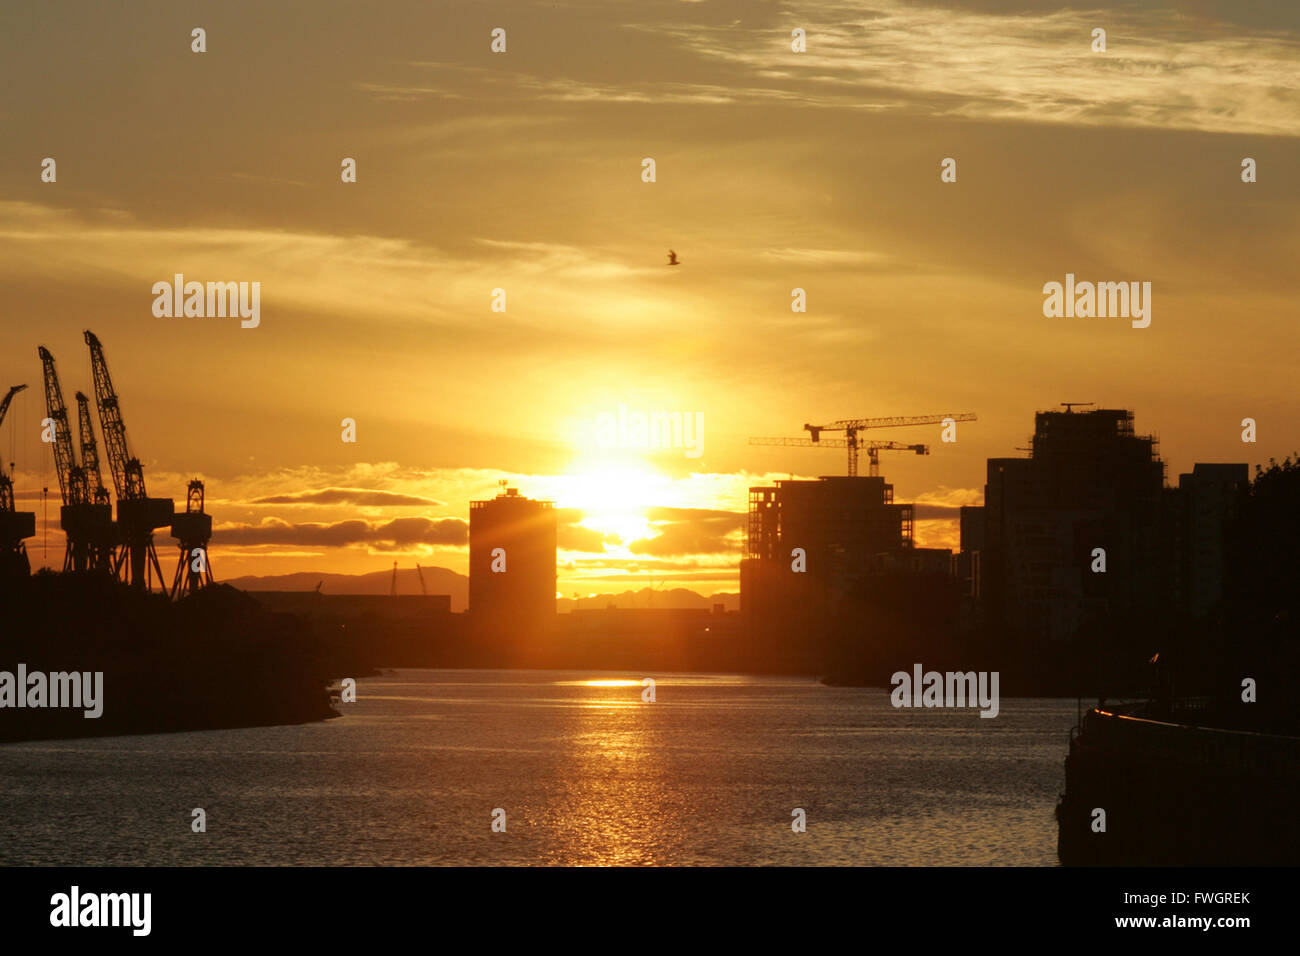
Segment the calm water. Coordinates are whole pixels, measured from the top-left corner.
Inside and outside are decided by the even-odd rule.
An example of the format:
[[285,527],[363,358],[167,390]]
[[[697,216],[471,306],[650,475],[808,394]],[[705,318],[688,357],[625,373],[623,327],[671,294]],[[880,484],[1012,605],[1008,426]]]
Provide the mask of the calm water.
[[[980,719],[976,710],[894,710],[884,690],[827,688],[805,679],[657,674],[657,702],[643,705],[638,675],[563,672],[405,670],[359,682],[359,700],[340,719],[312,725],[0,746],[0,864],[732,864],[1055,865],[1054,812],[1075,700],[1003,699],[997,719]],[[191,833],[190,810],[206,809],[208,833]],[[507,833],[491,833],[491,813],[500,806],[507,813]],[[791,832],[791,810],[807,810],[807,833]],[[591,685],[622,676],[638,680],[631,686]]]

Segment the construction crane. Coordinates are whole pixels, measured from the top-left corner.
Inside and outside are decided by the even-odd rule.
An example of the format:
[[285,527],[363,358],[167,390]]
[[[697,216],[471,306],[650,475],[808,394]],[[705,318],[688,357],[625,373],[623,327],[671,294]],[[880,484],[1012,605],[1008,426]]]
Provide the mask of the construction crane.
[[46,348],[42,346],[37,349],[43,365],[47,417],[46,428],[52,431],[48,440],[52,447],[61,495],[60,524],[66,538],[63,571],[103,571],[111,569],[115,539],[111,505],[106,501],[96,502],[91,495],[85,470],[77,461],[68,414],[63,398],[54,358]]
[[171,590],[171,599],[177,600],[186,595],[194,593],[213,583],[209,560],[208,549],[212,531],[212,517],[205,512],[205,485],[200,479],[193,479],[188,484],[186,512],[175,514],[171,523],[171,534],[178,542],[180,554]]
[[120,546],[113,571],[120,580],[136,588],[152,591],[152,573],[156,573],[159,587],[165,586],[153,541],[154,529],[171,526],[175,511],[173,499],[148,497],[141,463],[138,458],[130,455],[119,400],[112,383],[101,342],[88,329],[83,335],[90,351],[96,403],[117,499],[117,510]]
[[[0,581],[30,575],[30,565],[26,551],[24,539],[35,535],[35,512],[16,512],[11,478],[0,461]],[[11,387],[0,405],[0,426],[3,423],[14,395],[27,388],[26,384]]]
[[[875,477],[879,475],[879,452],[883,450],[911,451],[919,455],[929,455],[929,446],[924,444],[907,444],[890,441],[871,441],[865,443],[859,442],[856,447],[867,452],[869,461],[869,475]],[[774,445],[808,447],[852,448],[849,441],[842,439],[826,439],[815,442],[808,438],[750,438],[749,445]],[[851,467],[850,474],[856,474],[856,462]]]
[[420,565],[419,565],[417,561],[416,566],[422,594],[427,597],[428,594],[425,582]]
[[[934,415],[885,417],[850,419],[835,421],[825,425],[804,424],[804,430],[810,433],[809,439],[763,438],[750,438],[750,445],[784,445],[842,447],[847,448],[848,476],[857,476],[859,451],[862,444],[858,437],[859,432],[875,428],[912,426],[978,420],[974,413],[948,413]],[[911,450],[919,454],[928,454],[928,446],[924,452],[918,449],[927,446],[908,445],[891,442],[866,442],[873,477],[878,473],[878,455],[872,453],[872,445],[876,446],[875,450]],[[821,432],[845,432],[845,439],[821,440]]]

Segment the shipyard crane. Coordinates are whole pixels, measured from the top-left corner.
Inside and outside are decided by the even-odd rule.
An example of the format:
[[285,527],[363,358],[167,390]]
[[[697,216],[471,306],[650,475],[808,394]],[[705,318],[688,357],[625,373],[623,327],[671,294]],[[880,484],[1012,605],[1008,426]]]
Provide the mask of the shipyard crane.
[[[12,481],[0,461],[0,580],[27,576],[31,572],[24,539],[35,535],[35,512],[17,512],[15,508]],[[12,386],[0,404],[0,426],[3,423],[14,395],[28,387],[24,384]]]
[[2,425],[13,398],[17,393],[26,389],[26,384],[12,386],[9,390],[4,399],[0,403],[0,425]]
[[171,535],[178,540],[180,554],[171,592],[172,599],[177,600],[186,595],[194,593],[213,583],[209,560],[208,549],[212,531],[212,518],[205,511],[205,485],[200,479],[193,479],[188,484],[186,511],[175,515],[171,523]]
[[421,567],[417,561],[416,566],[422,594],[427,597],[428,595],[426,584],[423,576]]
[[107,501],[97,502],[92,499],[85,470],[77,461],[67,409],[63,398],[54,358],[42,345],[37,349],[43,365],[47,418],[44,423],[46,439],[52,446],[61,495],[60,524],[66,538],[63,571],[97,571],[111,570],[113,549],[115,538],[111,506]]
[[88,570],[112,573],[116,540],[116,528],[111,521],[111,504],[110,495],[102,480],[97,446],[90,414],[88,397],[79,391],[74,394],[78,407],[81,464],[80,468],[86,484],[86,505],[101,507],[87,510],[97,516],[88,544],[89,550],[87,560]]
[[138,458],[130,455],[119,399],[113,386],[101,343],[91,331],[85,330],[84,338],[90,350],[95,397],[110,468],[117,496],[117,510],[120,546],[113,571],[122,582],[144,590],[152,590],[152,573],[156,573],[160,588],[165,586],[153,541],[154,529],[171,526],[175,510],[172,498],[150,498],[147,494],[142,466]]
[[[891,441],[858,442],[856,447],[867,452],[869,463],[869,476],[876,477],[879,473],[879,452],[883,450],[904,451],[911,451],[918,455],[929,455],[929,446],[925,444],[907,444]],[[853,448],[849,441],[842,439],[824,439],[815,442],[808,438],[777,438],[759,437],[749,439],[749,445],[771,445],[805,447]],[[856,473],[856,463],[850,469],[851,475]]]
[[88,490],[84,472],[77,463],[72,440],[68,413],[64,402],[53,355],[43,346],[39,346],[38,351],[43,367],[47,417],[42,440],[51,444],[55,460],[56,473],[59,480],[62,503],[66,506],[84,503],[88,498]]
[[103,484],[96,441],[94,434],[89,407],[89,398],[83,393],[77,390],[75,397],[78,408],[81,466],[86,479],[88,500],[101,504],[110,504],[110,494]]
[[[810,433],[810,439],[785,439],[751,438],[749,444],[816,445],[847,448],[848,476],[858,476],[859,432],[871,429],[889,427],[901,427],[978,420],[974,413],[948,413],[935,415],[881,417],[838,420],[825,425],[804,424],[804,430]],[[928,450],[920,451],[916,445],[900,445],[892,443],[867,443],[879,445],[877,449],[912,450],[919,454],[928,454]],[[821,432],[838,432],[845,433],[845,439],[821,440]],[[873,476],[878,470],[878,458],[872,455],[868,446]]]

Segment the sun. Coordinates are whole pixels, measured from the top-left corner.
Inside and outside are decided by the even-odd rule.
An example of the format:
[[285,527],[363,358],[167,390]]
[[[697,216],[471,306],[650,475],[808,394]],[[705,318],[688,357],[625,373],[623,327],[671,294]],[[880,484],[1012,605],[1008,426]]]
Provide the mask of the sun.
[[579,509],[584,516],[579,526],[619,538],[618,544],[624,549],[631,542],[656,536],[655,526],[648,517],[649,509],[664,502],[671,493],[669,478],[643,463],[589,465],[563,476],[557,495],[557,506]]

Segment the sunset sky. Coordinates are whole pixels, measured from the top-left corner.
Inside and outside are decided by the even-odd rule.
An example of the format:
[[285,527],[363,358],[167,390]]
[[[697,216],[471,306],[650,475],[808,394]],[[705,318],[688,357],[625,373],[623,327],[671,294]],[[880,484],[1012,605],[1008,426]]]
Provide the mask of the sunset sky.
[[[100,336],[151,494],[182,499],[190,477],[206,480],[217,578],[314,570],[360,573],[419,562],[465,572],[468,501],[495,495],[499,478],[561,507],[560,590],[564,595],[667,583],[707,592],[736,589],[748,486],[844,471],[842,451],[748,446],[749,436],[799,436],[805,421],[975,411],[954,445],[940,443],[938,426],[880,431],[866,437],[931,444],[931,456],[882,455],[898,501],[917,501],[918,544],[956,547],[956,507],[981,502],[986,458],[1023,454],[1035,412],[1069,400],[1135,409],[1139,431],[1156,433],[1173,482],[1196,461],[1266,461],[1300,448],[1296,266],[1300,245],[1300,5],[1215,2],[1079,5],[1044,2],[569,2],[169,3],[11,5],[0,12],[0,389],[26,381],[0,434],[22,509],[40,511],[40,487],[57,488],[51,452],[38,438],[44,410],[38,344],[56,355],[66,401],[91,388],[83,328]],[[580,425],[617,408],[702,414],[703,455],[598,448]],[[1134,330],[1125,319],[1044,318],[1042,286],[1069,273],[1081,280],[1152,282],[1152,326]],[[192,280],[261,282],[260,327],[245,330],[235,318],[156,318],[151,287],[179,273]],[[63,558],[52,499],[50,562]],[[1258,444],[1241,443],[1242,418],[1258,420]],[[342,158],[357,159],[357,183],[340,182]],[[1242,158],[1258,161],[1258,183],[1241,182]],[[507,53],[490,52],[492,28],[507,30]],[[957,159],[957,183],[939,181],[944,157]],[[191,53],[192,28],[207,30],[207,53]],[[57,183],[41,182],[42,158],[57,160]],[[341,419],[357,421],[357,443],[341,441]],[[793,288],[807,291],[807,313],[791,312]],[[807,52],[791,52],[792,29],[806,30]],[[162,533],[158,549],[170,574],[173,542]],[[1107,30],[1107,52],[1091,51],[1095,27]],[[642,182],[644,157],[655,159],[657,182]],[[506,313],[490,310],[495,288],[506,290]],[[40,563],[40,528],[27,550]]]

